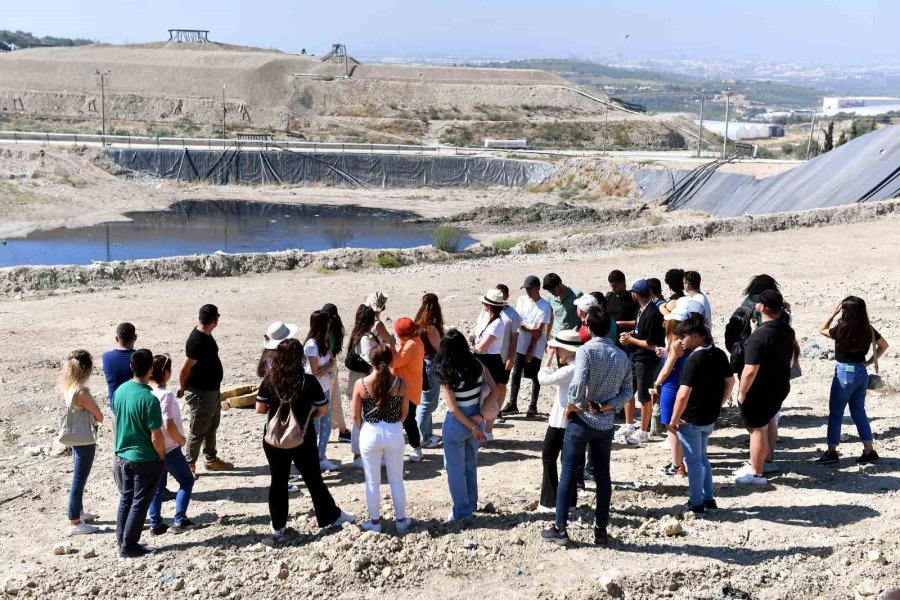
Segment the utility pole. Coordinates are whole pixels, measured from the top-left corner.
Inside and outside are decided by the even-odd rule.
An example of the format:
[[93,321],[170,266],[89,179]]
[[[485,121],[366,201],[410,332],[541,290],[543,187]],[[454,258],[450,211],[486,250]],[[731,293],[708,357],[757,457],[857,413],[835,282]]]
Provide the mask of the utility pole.
[[102,126],[101,133],[104,138],[106,135],[106,122],[105,99],[105,76],[111,72],[109,71],[102,72],[97,68],[94,73],[100,77],[101,97],[101,114]]
[[701,157],[701,152],[703,125],[703,116],[704,108],[705,92],[701,90],[700,107],[700,115],[698,131],[697,158]]
[[225,143],[226,135],[226,109],[225,96],[226,86],[227,85],[223,84],[222,91],[222,129],[223,147],[223,151],[226,147],[226,141]]
[[732,94],[731,88],[727,88],[721,92],[725,95],[726,99],[725,126],[725,131],[723,143],[722,159],[725,159],[727,152],[728,136],[729,122],[729,118],[730,98]]
[[811,148],[811,144],[813,137],[813,133],[815,129],[816,121],[816,114],[814,111],[813,114],[812,119],[810,127],[810,134],[808,140],[806,155],[806,160],[808,161],[810,156]]
[[604,141],[604,154],[608,154],[609,140],[608,118],[609,112],[609,96],[607,96],[607,100],[605,104],[605,118]]

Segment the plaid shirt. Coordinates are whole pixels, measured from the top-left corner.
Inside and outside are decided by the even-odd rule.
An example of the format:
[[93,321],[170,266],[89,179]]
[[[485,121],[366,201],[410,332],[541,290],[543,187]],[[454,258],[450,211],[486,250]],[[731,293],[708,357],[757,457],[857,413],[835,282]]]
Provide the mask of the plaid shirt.
[[[632,369],[631,362],[623,351],[618,348],[609,339],[595,337],[578,349],[576,353],[574,376],[569,388],[568,402],[583,411],[579,414],[587,425],[598,430],[609,430],[613,428],[613,417],[633,396]],[[611,405],[615,411],[592,414],[589,409],[589,401]]]

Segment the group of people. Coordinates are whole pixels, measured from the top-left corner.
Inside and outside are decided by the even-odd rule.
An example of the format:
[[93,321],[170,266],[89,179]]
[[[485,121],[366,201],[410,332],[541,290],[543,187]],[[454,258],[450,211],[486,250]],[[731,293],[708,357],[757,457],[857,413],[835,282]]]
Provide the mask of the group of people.
[[[297,325],[279,321],[268,326],[256,372],[260,381],[255,411],[265,416],[262,445],[270,469],[269,506],[273,545],[287,536],[289,495],[298,489],[292,464],[307,488],[320,527],[338,526],[356,519],[337,506],[321,474],[339,467],[327,457],[332,431],[352,448],[354,468],[363,469],[368,517],[360,526],[367,531],[382,532],[381,492],[382,468],[386,471],[398,534],[411,527],[404,486],[404,460],[421,461],[424,449],[442,450],[452,508],[447,521],[470,520],[478,504],[477,454],[481,445],[494,440],[494,421],[519,414],[518,398],[523,376],[532,383],[526,419],[538,416],[541,386],[555,388],[543,443],[539,511],[554,514],[554,521],[541,535],[551,543],[568,543],[567,522],[586,481],[596,484],[595,544],[607,544],[611,493],[610,462],[613,443],[645,444],[656,426],[666,428],[672,458],[662,473],[688,479],[688,509],[698,514],[717,509],[707,445],[721,411],[736,387],[740,415],[750,435],[749,459],[734,475],[735,483],[761,485],[778,469],[774,454],[780,410],[799,371],[799,349],[791,323],[791,311],[772,276],[753,277],[744,300],[726,324],[724,350],[714,345],[710,305],[697,272],[670,269],[663,279],[640,279],[627,286],[624,274],[616,269],[607,276],[609,291],[585,293],[566,285],[556,273],[526,277],[513,307],[508,286],[499,284],[483,293],[473,331],[446,328],[438,296],[426,292],[413,318],[386,319],[387,295],[375,290],[358,306],[349,336],[333,303],[312,313],[303,342]],[[212,333],[221,318],[215,305],[204,305],[188,338],[175,390],[168,389],[173,367],[170,356],[137,349],[135,326],[125,322],[116,329],[116,347],[102,356],[114,433],[114,475],[120,494],[116,533],[121,557],[141,556],[152,551],[139,540],[149,510],[151,536],[194,527],[187,515],[201,449],[207,472],[233,468],[218,456],[216,447],[223,368]],[[816,462],[837,463],[841,422],[848,403],[864,449],[857,463],[878,460],[865,410],[866,390],[877,380],[866,369],[887,350],[887,343],[871,325],[864,300],[851,296],[839,303],[820,330],[834,340],[836,364],[829,405],[827,450]],[[87,385],[94,364],[88,351],[76,350],[64,362],[60,380],[69,424],[88,419],[93,432],[79,436],[65,428],[75,458],[68,510],[71,534],[94,533],[96,515],[83,509],[82,496],[96,449],[96,426],[105,418]],[[162,502],[176,501],[171,526],[162,521]],[[447,409],[438,434],[432,416],[442,399]],[[167,490],[167,473],[178,483],[177,493]],[[340,361],[347,372],[348,388],[341,387]]]

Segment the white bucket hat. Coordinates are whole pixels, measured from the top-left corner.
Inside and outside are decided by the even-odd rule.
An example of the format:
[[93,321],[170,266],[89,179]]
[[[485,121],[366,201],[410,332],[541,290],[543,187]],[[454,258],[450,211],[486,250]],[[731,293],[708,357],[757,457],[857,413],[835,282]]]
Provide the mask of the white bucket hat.
[[508,302],[504,299],[503,294],[500,290],[495,288],[487,291],[480,299],[482,303],[494,306],[506,306]]
[[574,330],[562,330],[556,334],[555,338],[546,343],[548,347],[560,348],[575,352],[584,344],[578,331]]
[[669,321],[684,321],[693,313],[704,314],[704,306],[698,301],[694,300],[687,296],[685,296],[676,300],[676,306],[669,314],[664,315],[664,320]]
[[264,349],[275,350],[281,342],[296,335],[299,330],[298,325],[277,321],[270,325],[265,336]]
[[388,300],[388,296],[380,291],[372,291],[367,297],[365,301],[365,305],[377,312],[383,311]]

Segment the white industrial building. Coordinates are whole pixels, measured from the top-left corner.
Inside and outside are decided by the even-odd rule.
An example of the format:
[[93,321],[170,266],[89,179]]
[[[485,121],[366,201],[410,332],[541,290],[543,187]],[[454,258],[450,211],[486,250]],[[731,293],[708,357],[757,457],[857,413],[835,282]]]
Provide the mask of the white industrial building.
[[[778,124],[764,123],[757,123],[734,121],[728,121],[728,139],[734,141],[740,141],[758,139],[766,139],[774,137],[782,137],[785,135],[783,126]],[[703,128],[717,135],[725,137],[726,121],[703,120]],[[699,124],[699,120],[694,122]]]
[[825,116],[829,116],[841,113],[853,114],[863,116],[870,116],[888,113],[889,112],[900,111],[900,98],[886,97],[825,97],[823,101],[823,112]]

